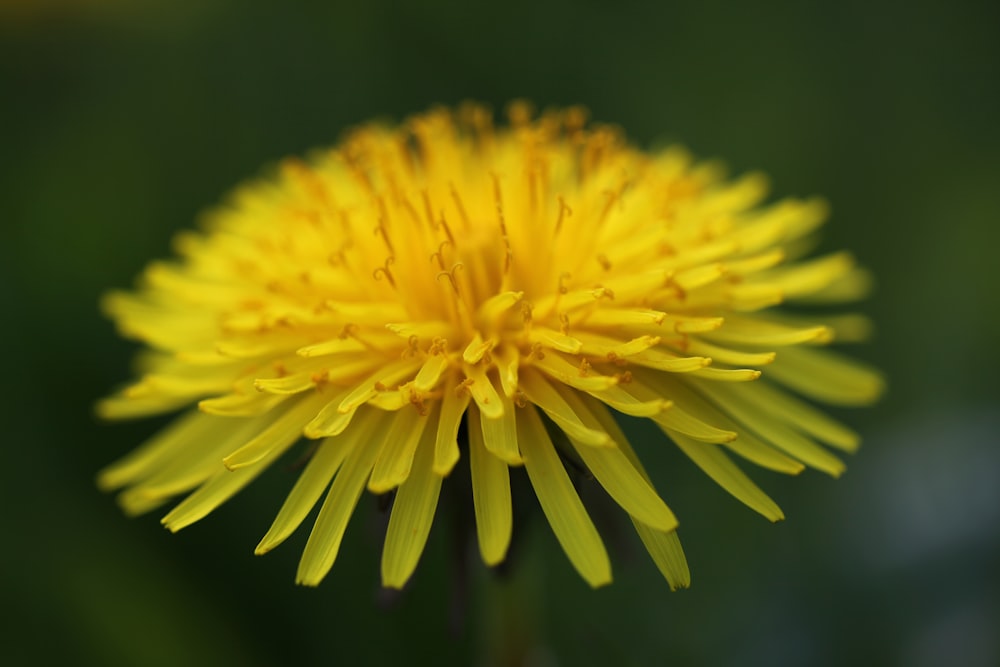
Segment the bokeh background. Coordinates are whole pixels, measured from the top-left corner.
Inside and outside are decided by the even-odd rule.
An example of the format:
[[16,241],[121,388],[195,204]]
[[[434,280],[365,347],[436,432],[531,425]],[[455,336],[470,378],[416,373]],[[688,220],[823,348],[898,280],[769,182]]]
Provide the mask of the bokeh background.
[[[580,1],[279,3],[256,0],[1,0],[0,7],[0,327],[3,357],[0,564],[0,637],[5,664],[154,665],[418,664],[643,665],[1000,665],[1000,344],[997,299],[1000,234],[1000,18],[996,3],[981,1],[874,3]],[[877,407],[840,414],[864,433],[866,443],[837,482],[812,471],[791,480],[759,470],[751,474],[784,508],[789,520],[773,526],[738,504],[648,431],[633,430],[665,496],[682,521],[681,533],[693,571],[693,589],[671,594],[636,541],[625,535],[614,544],[615,584],[593,592],[575,574],[542,521],[528,522],[512,573],[504,579],[474,565],[458,632],[448,531],[439,524],[410,588],[393,601],[377,590],[380,516],[368,500],[349,528],[338,564],[318,590],[297,588],[292,578],[306,531],[264,559],[251,555],[294,475],[280,466],[202,523],[171,537],[152,515],[130,521],[93,484],[94,473],[157,429],[162,421],[105,425],[92,417],[93,400],[128,377],[131,351],[96,310],[102,291],[128,285],[147,260],[169,254],[169,239],[235,184],[282,157],[335,142],[345,128],[374,116],[400,118],[434,104],[479,99],[497,107],[520,96],[545,105],[584,103],[598,120],[619,123],[640,146],[681,142],[701,156],[724,158],[734,173],[759,168],[771,174],[776,196],[824,194],[834,205],[823,248],[850,247],[878,276],[878,289],[863,308],[879,322],[877,339],[851,352],[885,369],[891,390]]]

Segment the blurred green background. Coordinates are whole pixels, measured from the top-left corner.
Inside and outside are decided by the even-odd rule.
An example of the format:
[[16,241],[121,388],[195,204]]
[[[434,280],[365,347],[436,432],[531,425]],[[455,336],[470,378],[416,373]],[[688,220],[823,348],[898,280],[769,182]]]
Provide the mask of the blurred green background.
[[[1000,467],[998,251],[1000,240],[1000,12],[992,2],[836,3],[465,2],[268,3],[259,0],[2,1],[0,5],[0,298],[5,374],[0,409],[3,423],[2,643],[6,664],[169,665],[389,664],[512,664],[520,653],[530,665],[1000,665]],[[102,291],[127,285],[148,260],[169,254],[169,239],[232,186],[277,159],[336,141],[344,128],[375,116],[402,117],[432,105],[477,98],[498,107],[518,96],[546,105],[584,103],[598,120],[619,123],[640,146],[682,142],[700,156],[724,158],[735,173],[759,167],[771,175],[776,196],[822,194],[834,204],[823,247],[850,247],[878,276],[878,291],[863,307],[878,321],[878,339],[851,352],[885,369],[891,391],[877,407],[843,414],[866,438],[841,481],[810,472],[790,480],[758,469],[751,474],[784,508],[789,520],[773,526],[732,500],[677,453],[652,437],[638,446],[677,516],[693,573],[693,589],[671,594],[636,540],[624,533],[613,549],[616,583],[595,593],[578,578],[542,521],[530,522],[509,583],[473,566],[464,629],[453,635],[449,533],[439,521],[419,570],[402,598],[388,606],[377,588],[380,520],[371,499],[363,501],[333,572],[317,591],[292,585],[305,531],[264,559],[251,555],[295,475],[281,465],[202,523],[171,537],[152,515],[129,521],[93,484],[94,473],[156,430],[163,420],[107,425],[92,417],[93,400],[127,378],[132,345],[120,341],[96,309]]]

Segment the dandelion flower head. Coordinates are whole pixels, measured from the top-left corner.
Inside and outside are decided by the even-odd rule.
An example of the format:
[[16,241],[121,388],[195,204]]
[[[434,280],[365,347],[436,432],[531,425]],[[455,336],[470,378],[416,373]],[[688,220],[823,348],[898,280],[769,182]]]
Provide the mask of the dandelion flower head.
[[733,461],[733,455],[773,471],[795,474],[807,466],[838,476],[845,467],[831,451],[857,448],[857,434],[816,408],[815,402],[854,406],[875,400],[883,388],[878,374],[825,348],[830,342],[862,339],[868,327],[861,315],[793,315],[787,304],[845,302],[864,296],[869,278],[845,252],[807,259],[814,231],[828,215],[823,201],[789,199],[765,205],[767,182],[758,173],[727,181],[718,165],[696,163],[679,148],[649,153],[631,147],[614,127],[587,124],[581,109],[551,111],[534,118],[525,104],[514,104],[505,127],[495,127],[491,113],[475,105],[423,113],[397,127],[373,123],[350,132],[339,146],[304,161],[287,160],[269,177],[242,187],[207,218],[202,230],[177,236],[175,260],[151,263],[135,291],[108,294],[103,305],[123,335],[142,342],[138,381],[99,403],[99,413],[112,420],[186,410],[146,444],[100,473],[100,486],[120,490],[119,501],[129,514],[143,513],[184,495],[162,520],[174,532],[205,517],[301,442],[308,458],[256,552],[265,553],[285,540],[320,505],[298,569],[298,582],[316,586],[333,566],[349,521],[363,492],[394,495],[382,556],[382,584],[399,588],[410,578],[424,549],[446,477],[469,474],[478,548],[485,564],[498,565],[507,555],[513,523],[510,477],[523,467],[547,520],[576,571],[593,587],[611,581],[610,558],[567,470],[584,470],[625,511],[670,587],[687,586],[690,575],[676,533],[677,523],[616,421],[617,413],[650,420],[722,489],[774,522],[783,512]]

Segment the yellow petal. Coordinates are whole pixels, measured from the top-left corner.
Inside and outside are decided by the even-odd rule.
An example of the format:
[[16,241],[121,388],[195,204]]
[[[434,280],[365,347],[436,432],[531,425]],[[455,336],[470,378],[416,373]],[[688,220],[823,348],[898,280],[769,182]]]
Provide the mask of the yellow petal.
[[128,515],[133,515],[154,509],[173,496],[191,491],[225,469],[221,458],[239,445],[254,437],[267,424],[266,420],[255,419],[249,420],[212,419],[214,424],[211,430],[201,432],[198,437],[177,443],[170,458],[163,461],[140,478],[132,480],[130,487],[119,495],[118,501]]
[[586,368],[572,364],[557,352],[551,351],[543,354],[540,359],[536,357],[532,359],[532,366],[538,368],[557,381],[584,391],[600,391],[617,385],[619,380],[615,377],[604,375]]
[[100,400],[96,407],[97,414],[103,419],[113,420],[142,418],[174,411],[191,403],[192,398],[187,396],[154,396],[139,398],[134,398],[118,395]]
[[341,414],[347,414],[374,397],[383,388],[394,387],[404,379],[417,372],[422,362],[418,359],[401,359],[386,365],[356,384],[353,390],[342,399],[337,409]]
[[303,436],[303,428],[315,415],[327,399],[316,391],[314,394],[307,396],[290,405],[281,415],[274,418],[267,427],[251,440],[224,458],[223,462],[228,469],[235,470],[256,464],[273,451],[286,449]]
[[490,419],[499,419],[504,413],[504,404],[482,366],[474,365],[465,365],[465,374],[472,382],[468,389],[474,401],[486,417]]
[[780,508],[731,461],[722,449],[716,446],[700,442],[679,433],[667,433],[677,446],[700,468],[719,485],[736,498],[771,521],[783,520],[784,516]]
[[624,414],[637,417],[652,417],[665,410],[672,408],[673,402],[667,399],[655,398],[648,400],[640,400],[620,386],[616,386],[606,390],[588,393],[618,411]]
[[517,390],[519,373],[519,355],[517,351],[506,346],[501,348],[495,357],[498,370],[499,377],[504,394],[509,397],[513,397]]
[[587,332],[576,332],[575,336],[584,344],[581,350],[582,354],[612,359],[629,357],[659,344],[662,339],[658,336],[643,335],[624,342],[616,338],[594,334]]
[[270,411],[275,408],[287,399],[289,395],[261,393],[255,391],[251,393],[233,393],[215,398],[202,400],[198,403],[198,407],[202,412],[212,415],[231,417],[244,417],[257,416]]
[[754,385],[752,392],[747,392],[745,398],[754,405],[758,411],[786,421],[795,427],[829,445],[848,452],[856,451],[860,442],[860,436],[854,431],[814,407],[767,382],[763,381]]
[[162,523],[172,532],[176,532],[204,517],[238,492],[263,472],[285,450],[281,448],[274,448],[261,459],[259,465],[246,467],[232,471],[223,468],[177,506],[162,519]]
[[690,372],[690,376],[722,382],[750,382],[758,379],[761,375],[761,371],[754,369],[727,369],[712,367],[704,367]]
[[850,254],[845,252],[840,252],[798,263],[753,276],[752,280],[776,286],[785,295],[791,298],[813,294],[829,286],[850,272],[854,265],[854,260]]
[[697,385],[698,389],[725,411],[752,431],[759,437],[808,465],[829,474],[834,477],[839,477],[845,469],[843,462],[811,440],[788,426],[785,420],[760,411],[745,396],[752,392],[740,387],[719,383],[702,382]]
[[367,488],[374,493],[384,493],[396,487],[406,480],[410,473],[417,445],[430,420],[430,416],[422,415],[415,408],[409,407],[395,412],[392,425],[386,437],[386,443],[375,465]]
[[345,413],[339,410],[341,403],[352,390],[347,389],[337,392],[332,392],[328,395],[327,402],[318,411],[314,418],[303,427],[303,432],[306,437],[314,439],[334,436],[343,432],[351,422],[358,410],[358,406]]
[[548,521],[563,549],[581,576],[594,588],[610,583],[611,579],[610,561],[600,537],[577,494],[535,409],[529,406],[522,410],[517,423],[519,440],[529,478]]
[[530,342],[539,344],[544,347],[553,349],[572,354],[578,353],[582,347],[582,343],[577,339],[573,337],[543,326],[532,326],[529,337]]
[[457,438],[462,418],[470,401],[470,394],[465,388],[458,390],[457,378],[451,378],[445,386],[441,406],[441,412],[436,433],[434,470],[439,475],[443,476],[448,475],[460,456]]
[[832,340],[832,332],[828,327],[821,325],[794,326],[761,318],[730,315],[719,329],[703,336],[710,341],[742,345],[773,347],[780,347],[805,343],[823,344]]
[[672,590],[690,587],[691,580],[690,571],[676,531],[658,531],[641,523],[633,522],[639,536],[651,557]]
[[220,421],[194,411],[189,411],[172,422],[164,429],[124,457],[100,471],[97,477],[98,486],[103,490],[112,490],[121,487],[153,472],[186,446],[202,442],[205,435],[217,428]]
[[806,304],[833,304],[857,301],[866,297],[871,291],[874,279],[870,271],[863,268],[857,267],[852,270],[821,290],[797,297],[795,302]]
[[[502,394],[497,397],[502,403],[503,411],[500,417],[493,419],[481,416],[478,421],[485,447],[490,453],[511,465],[519,465],[523,462],[518,449],[514,405],[513,400]],[[470,430],[475,430],[477,426],[476,420],[470,420],[469,425]]]
[[[469,445],[474,507],[478,541],[482,557],[485,563],[491,566],[499,564],[506,556],[512,533],[512,516],[511,495],[508,468],[507,464],[486,450],[480,429],[470,428],[469,433]],[[473,423],[482,417],[474,405],[469,407],[469,422]]]
[[[689,384],[670,377],[656,376],[646,374],[636,378],[635,386],[637,390],[641,389],[645,392],[657,391],[673,396],[677,403],[684,406],[686,416],[695,418],[702,424],[711,424],[729,435],[730,439],[723,442],[724,446],[744,458],[765,468],[786,474],[798,474],[804,469],[803,465],[763,442],[738,424],[722,409],[718,408],[690,388]],[[668,421],[659,425],[668,429]],[[711,439],[707,442],[718,442]]]
[[[657,567],[666,579],[672,590],[679,588],[688,588],[690,584],[690,572],[678,537],[675,530],[667,531],[656,530],[632,518],[633,525]],[[652,482],[638,457],[614,419],[602,405],[587,397],[581,397],[594,417],[615,441],[622,452],[643,478],[653,487]]]
[[432,354],[427,357],[413,381],[413,387],[420,391],[429,391],[437,385],[442,375],[449,366],[449,360],[446,354]]
[[402,588],[415,569],[425,546],[437,505],[442,478],[433,471],[435,428],[428,428],[424,430],[415,454],[409,476],[401,483],[395,498],[386,534],[381,564],[382,585],[393,588]]
[[521,376],[520,386],[529,401],[537,405],[564,431],[570,436],[585,444],[593,446],[613,446],[612,442],[605,432],[588,427],[564,400],[552,385],[534,370],[528,369]]
[[627,358],[629,362],[642,366],[668,372],[687,373],[704,369],[712,362],[709,358],[697,356],[690,357],[671,354],[654,349],[651,349],[637,353]]
[[767,376],[796,391],[816,400],[839,405],[866,405],[878,399],[885,389],[884,381],[878,372],[859,362],[827,350],[807,348],[788,348],[782,352],[768,370]]
[[385,437],[391,422],[386,419],[378,419],[370,438],[358,444],[344,462],[328,492],[303,552],[297,572],[296,582],[304,585],[317,586],[335,562],[344,533],[377,458],[386,441]]
[[713,362],[739,366],[759,366],[771,364],[777,356],[775,352],[746,352],[711,344],[702,340],[688,340],[685,346],[686,351],[711,358]]
[[650,417],[663,428],[683,433],[703,442],[721,443],[733,441],[738,436],[735,432],[717,427],[708,421],[718,421],[714,413],[702,411],[696,414],[691,412],[693,406],[686,401],[674,400],[683,396],[683,384],[676,382],[667,374],[640,371],[633,375],[632,381],[623,388],[640,401],[650,401],[658,399],[673,401],[673,406]]
[[508,311],[520,303],[524,295],[524,291],[507,291],[495,295],[487,299],[479,306],[477,314],[482,324],[491,328],[495,325],[498,320]]
[[[592,447],[568,438],[588,469],[617,503],[627,512],[642,523],[661,531],[669,531],[677,528],[677,521],[673,514],[663,501],[625,456],[619,446],[611,447]],[[585,403],[577,396],[570,391],[563,396],[578,414],[585,414],[594,419]]]
[[366,430],[357,425],[348,435],[337,438],[328,438],[319,443],[316,450],[285,500],[279,512],[268,531],[256,547],[255,553],[259,555],[266,553],[287,539],[301,523],[317,502],[348,454],[357,446],[357,437],[351,437]]

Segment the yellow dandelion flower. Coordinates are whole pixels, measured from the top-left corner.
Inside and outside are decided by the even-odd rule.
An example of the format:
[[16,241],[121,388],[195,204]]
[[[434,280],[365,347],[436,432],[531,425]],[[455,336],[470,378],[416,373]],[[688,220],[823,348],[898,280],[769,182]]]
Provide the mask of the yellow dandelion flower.
[[244,187],[210,217],[201,233],[182,233],[175,242],[179,260],[150,264],[137,291],[111,293],[102,304],[124,335],[145,342],[138,381],[98,404],[101,415],[113,419],[144,416],[194,406],[141,448],[99,473],[102,489],[121,489],[120,502],[128,514],[144,513],[183,493],[187,496],[162,519],[172,532],[198,521],[247,485],[304,437],[311,441],[309,459],[256,551],[264,554],[288,537],[326,493],[300,561],[297,582],[318,585],[336,559],[347,525],[363,491],[395,493],[382,556],[383,585],[401,588],[417,566],[432,523],[443,481],[463,457],[468,460],[479,549],[487,565],[503,562],[512,534],[511,468],[524,468],[547,520],[572,564],[592,587],[612,580],[608,554],[569,477],[564,460],[588,471],[627,514],[670,587],[687,586],[690,576],[676,533],[677,524],[615,420],[615,412],[651,420],[700,468],[733,496],[774,522],[783,512],[731,459],[731,453],[771,470],[794,474],[808,466],[839,476],[844,464],[823,445],[851,452],[858,435],[797,396],[847,406],[872,402],[883,389],[878,373],[823,348],[833,340],[862,338],[868,325],[858,314],[818,320],[775,310],[780,303],[849,301],[864,295],[869,278],[845,252],[805,260],[811,234],[827,215],[824,202],[789,200],[765,206],[766,180],[756,173],[728,182],[715,165],[697,164],[677,148],[650,154],[629,146],[615,127],[587,125],[580,109],[548,112],[533,120],[525,105],[512,105],[509,128],[494,128],[489,112],[472,105],[420,114],[397,128],[374,124],[352,131],[337,149],[283,163],[274,177]]

